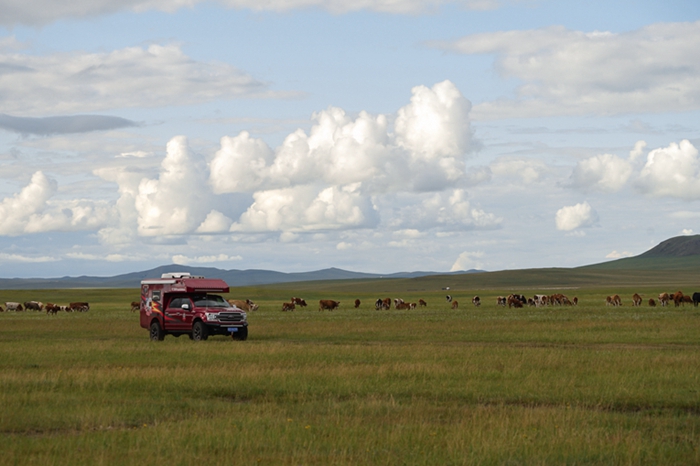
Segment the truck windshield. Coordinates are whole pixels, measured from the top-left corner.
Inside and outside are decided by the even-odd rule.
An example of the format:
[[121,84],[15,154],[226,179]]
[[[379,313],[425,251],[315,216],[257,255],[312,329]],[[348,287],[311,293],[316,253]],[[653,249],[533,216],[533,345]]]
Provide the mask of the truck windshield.
[[193,299],[195,307],[218,308],[226,308],[230,306],[221,296],[215,295],[200,295],[198,296],[194,296]]

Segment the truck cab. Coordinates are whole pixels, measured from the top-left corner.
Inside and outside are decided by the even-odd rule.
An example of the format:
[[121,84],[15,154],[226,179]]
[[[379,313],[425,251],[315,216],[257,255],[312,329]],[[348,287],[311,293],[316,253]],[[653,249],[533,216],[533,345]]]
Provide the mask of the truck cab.
[[246,340],[248,335],[248,325],[246,312],[230,304],[217,293],[229,293],[229,286],[221,279],[211,279],[182,272],[182,273],[165,273],[158,279],[146,279],[141,282],[140,327],[148,329],[151,340],[160,341],[167,335],[181,336],[185,334],[195,341],[205,340],[211,335],[229,335],[235,340]]

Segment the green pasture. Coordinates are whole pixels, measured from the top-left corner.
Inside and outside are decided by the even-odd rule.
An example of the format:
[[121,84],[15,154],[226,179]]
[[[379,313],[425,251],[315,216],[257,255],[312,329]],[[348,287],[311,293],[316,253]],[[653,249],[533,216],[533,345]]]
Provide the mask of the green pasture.
[[[0,302],[36,300],[65,304],[71,301],[90,301],[88,313],[69,313],[7,312],[0,314],[0,463],[7,464],[356,464],[417,465],[509,464],[700,464],[700,309],[692,307],[648,307],[647,300],[663,291],[695,291],[690,284],[678,280],[656,286],[651,281],[635,287],[601,281],[594,285],[563,283],[538,288],[537,280],[520,276],[519,289],[492,282],[467,288],[445,276],[423,280],[324,282],[233,289],[228,298],[249,298],[260,304],[260,310],[249,314],[250,336],[245,343],[218,335],[203,343],[169,336],[162,342],[151,342],[128,303],[138,298],[138,290],[0,290]],[[496,296],[512,292],[527,294],[556,292],[579,297],[579,306],[511,309],[496,306]],[[372,303],[381,297],[427,300],[427,309],[375,311]],[[292,296],[305,297],[309,307],[281,313],[281,304]],[[318,312],[318,299],[340,299],[340,310]],[[605,296],[620,293],[624,306],[616,308],[605,306]],[[634,291],[644,295],[643,307],[630,306]],[[444,299],[448,293],[460,302],[454,311]],[[469,300],[478,293],[483,305],[476,309]],[[356,297],[363,302],[358,310],[351,305]]]

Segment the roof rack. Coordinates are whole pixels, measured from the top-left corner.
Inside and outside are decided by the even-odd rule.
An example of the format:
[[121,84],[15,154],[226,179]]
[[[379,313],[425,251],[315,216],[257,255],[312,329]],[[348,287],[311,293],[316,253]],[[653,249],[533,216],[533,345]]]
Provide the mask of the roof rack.
[[206,278],[202,276],[194,276],[192,275],[188,272],[170,272],[168,273],[163,273],[161,276],[162,279],[172,279],[193,278]]

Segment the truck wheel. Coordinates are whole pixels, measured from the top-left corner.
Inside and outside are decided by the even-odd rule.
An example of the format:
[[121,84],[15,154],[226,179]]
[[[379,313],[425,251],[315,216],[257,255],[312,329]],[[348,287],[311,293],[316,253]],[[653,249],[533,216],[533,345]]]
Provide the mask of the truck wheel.
[[237,340],[242,341],[246,340],[248,336],[248,327],[242,327],[236,332],[231,333],[233,340]]
[[153,341],[160,341],[164,340],[165,334],[163,329],[158,321],[154,320],[151,324],[149,328],[150,338]]
[[195,341],[200,341],[207,340],[208,336],[207,328],[201,321],[197,321],[193,326],[192,333],[192,339]]

